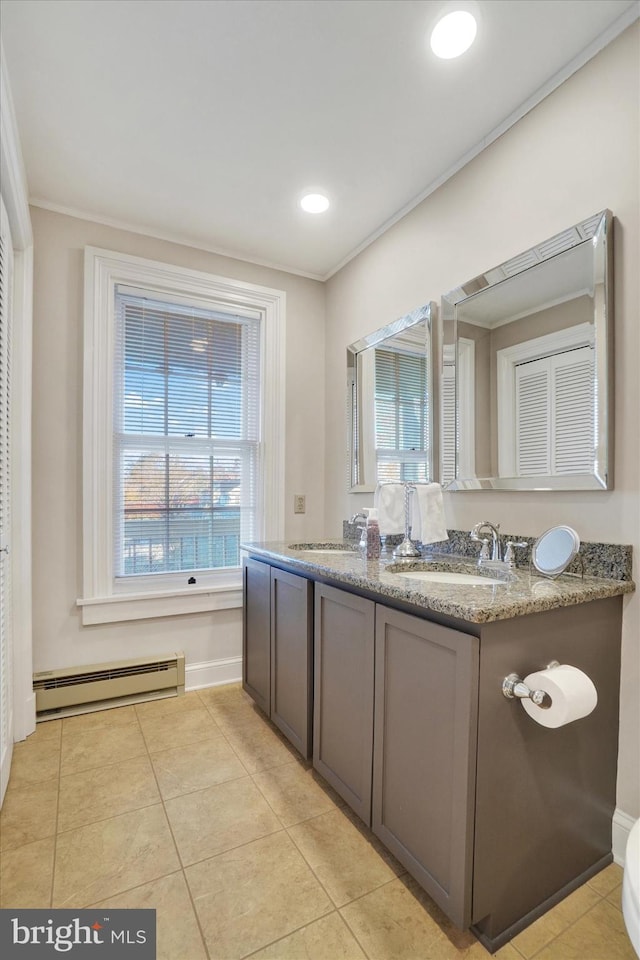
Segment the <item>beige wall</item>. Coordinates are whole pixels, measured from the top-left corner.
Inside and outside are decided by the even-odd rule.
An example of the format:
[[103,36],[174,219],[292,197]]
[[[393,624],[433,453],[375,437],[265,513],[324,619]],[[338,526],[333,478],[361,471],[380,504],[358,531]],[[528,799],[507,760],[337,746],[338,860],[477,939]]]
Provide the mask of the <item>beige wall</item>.
[[[324,288],[321,283],[281,272],[32,207],[31,211],[35,240],[33,386],[33,612],[34,671],[184,649],[188,664],[241,656],[241,610],[235,610],[82,628],[76,599],[82,596],[82,429],[83,248],[87,244],[280,289],[286,291],[286,536],[297,539],[322,535],[324,528],[323,466],[324,462]],[[293,493],[307,494],[307,513],[302,516],[293,514]]]
[[[554,522],[574,525],[583,539],[634,544],[636,559],[640,550],[639,444],[640,321],[638,316],[640,247],[638,212],[639,190],[639,26],[635,24],[456,175],[339,272],[327,283],[326,395],[327,401],[326,514],[328,534],[339,534],[343,518],[372,499],[366,495],[350,496],[345,491],[344,392],[345,345],[479,274],[607,206],[615,215],[616,430],[615,489],[610,492],[556,493],[545,494],[487,491],[444,494],[447,522],[452,527],[466,529],[484,517],[500,522],[505,531],[536,535]],[[640,595],[625,598],[621,700],[618,806],[630,816],[640,817],[640,786],[639,781]]]

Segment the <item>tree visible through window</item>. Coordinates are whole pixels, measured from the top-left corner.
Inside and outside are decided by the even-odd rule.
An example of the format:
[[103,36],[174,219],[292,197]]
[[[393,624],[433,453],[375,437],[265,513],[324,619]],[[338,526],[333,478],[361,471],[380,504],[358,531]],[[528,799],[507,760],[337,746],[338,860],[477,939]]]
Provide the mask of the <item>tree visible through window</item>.
[[116,359],[114,429],[114,561],[116,577],[239,566],[239,540],[252,538],[255,519],[255,487],[259,434],[259,320],[175,302],[163,302],[120,285],[116,289]]

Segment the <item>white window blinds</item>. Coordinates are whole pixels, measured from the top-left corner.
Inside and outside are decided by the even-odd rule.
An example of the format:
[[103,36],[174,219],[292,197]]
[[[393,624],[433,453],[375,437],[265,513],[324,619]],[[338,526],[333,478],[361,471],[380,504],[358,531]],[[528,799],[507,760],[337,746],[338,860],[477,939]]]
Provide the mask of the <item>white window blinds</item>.
[[425,356],[381,349],[375,349],[375,442],[377,466],[377,477],[379,481],[401,480],[428,480],[428,454],[430,443],[430,412],[428,406],[427,362]]
[[114,576],[119,577],[234,567],[240,565],[239,542],[254,536],[260,421],[260,314],[241,316],[178,302],[162,302],[119,284],[116,288],[116,314],[114,416]]

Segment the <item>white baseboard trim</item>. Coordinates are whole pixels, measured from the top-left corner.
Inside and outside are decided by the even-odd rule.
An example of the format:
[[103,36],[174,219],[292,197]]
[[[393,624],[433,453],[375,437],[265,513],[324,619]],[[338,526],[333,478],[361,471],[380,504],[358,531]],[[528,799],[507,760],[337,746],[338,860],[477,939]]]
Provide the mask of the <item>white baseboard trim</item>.
[[615,863],[623,867],[625,863],[625,859],[626,847],[629,834],[636,820],[616,807],[613,818],[612,827],[612,849]]
[[185,690],[190,691],[240,681],[242,677],[242,657],[233,657],[198,663],[187,664],[185,668]]

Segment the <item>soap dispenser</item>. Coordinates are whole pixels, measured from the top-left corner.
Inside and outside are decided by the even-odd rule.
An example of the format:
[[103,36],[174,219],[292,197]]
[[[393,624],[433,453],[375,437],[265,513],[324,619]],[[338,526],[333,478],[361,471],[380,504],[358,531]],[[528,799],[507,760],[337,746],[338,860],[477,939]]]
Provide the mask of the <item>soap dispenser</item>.
[[378,520],[378,510],[375,508],[369,508],[365,530],[366,540],[366,560],[379,560],[381,549],[380,532]]

